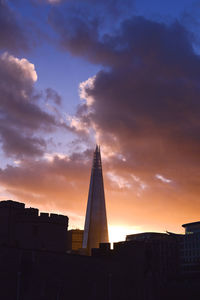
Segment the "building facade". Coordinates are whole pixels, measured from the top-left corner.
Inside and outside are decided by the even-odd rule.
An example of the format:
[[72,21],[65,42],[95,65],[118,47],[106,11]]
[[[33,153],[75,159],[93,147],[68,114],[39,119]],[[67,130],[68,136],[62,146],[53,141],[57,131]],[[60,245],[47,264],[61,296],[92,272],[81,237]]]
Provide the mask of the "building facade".
[[182,227],[185,228],[185,234],[181,242],[180,248],[181,254],[181,259],[182,271],[184,274],[188,273],[199,276],[200,274],[200,222],[195,222],[191,223],[183,224]]

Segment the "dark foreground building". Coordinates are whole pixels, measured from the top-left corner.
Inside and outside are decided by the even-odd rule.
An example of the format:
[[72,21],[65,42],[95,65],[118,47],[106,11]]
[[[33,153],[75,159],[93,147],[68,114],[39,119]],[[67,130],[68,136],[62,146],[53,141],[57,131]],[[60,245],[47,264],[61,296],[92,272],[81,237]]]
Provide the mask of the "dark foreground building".
[[139,245],[143,247],[146,254],[147,260],[147,271],[156,276],[164,281],[169,280],[176,278],[180,271],[179,245],[182,235],[168,233],[146,232],[144,233],[135,234],[131,235],[127,235],[125,243],[130,244],[128,243],[135,245],[136,248]]
[[[39,213],[37,209],[25,208],[25,204],[12,201],[1,201],[0,206],[0,299],[4,300],[65,300],[69,299],[78,300],[185,300],[200,300],[200,277],[198,272],[187,272],[187,267],[182,273],[182,267],[189,262],[198,265],[199,250],[198,237],[198,222],[186,225],[186,235],[182,235],[158,233],[145,233],[129,235],[125,241],[114,244],[114,250],[110,249],[109,243],[102,243],[98,249],[92,249],[92,256],[67,254],[66,247],[68,218],[63,216]],[[77,248],[80,244],[81,235],[75,237]]]
[[16,247],[30,249],[34,249],[51,251],[65,252],[66,248],[68,223],[68,217],[62,215],[43,213],[39,213],[39,210],[35,208],[25,208],[25,204],[9,200],[5,201],[0,201],[0,245]]
[[115,245],[115,249],[109,251],[107,247],[101,247],[102,252],[104,250],[104,255],[89,256],[73,255],[51,251],[32,250],[3,246],[0,247],[0,299],[13,300],[65,300],[69,299],[78,300],[163,300],[200,300],[200,291],[199,289],[200,281],[197,277],[195,282],[190,278],[182,278],[178,276],[166,280],[159,272],[156,267],[151,265],[152,260],[142,243],[133,244],[133,242],[122,244]]
[[[128,253],[112,252],[112,256],[97,257],[63,254],[59,254],[55,252],[20,249],[8,247],[0,247],[0,283],[1,287],[0,292],[1,299],[11,300],[15,299],[20,300],[65,300],[70,299],[77,300],[81,299],[86,300],[112,300],[110,299],[124,300],[135,299],[133,300],[157,299],[155,298],[145,298],[147,285],[145,281],[145,264],[143,264],[143,252],[137,253],[133,251]],[[148,285],[153,283],[150,278]],[[147,295],[151,295],[151,290]]]

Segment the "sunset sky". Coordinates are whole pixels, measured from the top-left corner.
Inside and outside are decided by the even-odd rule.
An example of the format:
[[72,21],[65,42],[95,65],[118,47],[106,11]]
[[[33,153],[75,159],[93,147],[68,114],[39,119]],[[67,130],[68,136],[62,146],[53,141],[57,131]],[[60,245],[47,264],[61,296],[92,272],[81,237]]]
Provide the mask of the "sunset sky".
[[181,224],[200,220],[200,33],[200,1],[184,0],[17,0],[0,0],[0,196],[0,200],[9,199],[24,202],[28,206],[37,207],[42,211],[56,212],[68,215],[70,228],[83,228],[86,208],[93,152],[96,143],[101,144],[107,211],[111,241],[123,239],[126,234],[147,231],[167,231],[182,232]]

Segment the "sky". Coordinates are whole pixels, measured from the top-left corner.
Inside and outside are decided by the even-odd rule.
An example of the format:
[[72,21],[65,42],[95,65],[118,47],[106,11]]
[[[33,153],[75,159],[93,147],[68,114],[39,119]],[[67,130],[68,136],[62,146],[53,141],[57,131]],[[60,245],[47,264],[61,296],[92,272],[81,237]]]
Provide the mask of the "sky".
[[111,242],[124,239],[126,234],[148,231],[171,232],[183,232],[181,224],[199,220],[200,200],[200,42],[199,30],[200,1],[182,0],[134,0],[0,0],[0,196],[0,200],[7,199],[24,202],[28,206],[37,207],[42,211],[55,212],[68,215],[70,228],[83,228],[87,201],[93,153],[96,144],[101,144],[108,221]]

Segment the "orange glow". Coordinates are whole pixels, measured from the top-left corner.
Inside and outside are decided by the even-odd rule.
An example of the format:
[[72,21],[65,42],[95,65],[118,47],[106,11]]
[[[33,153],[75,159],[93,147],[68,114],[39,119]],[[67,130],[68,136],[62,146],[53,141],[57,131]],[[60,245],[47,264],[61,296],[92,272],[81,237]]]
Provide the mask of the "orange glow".
[[126,239],[126,235],[137,233],[141,232],[141,228],[136,226],[127,226],[121,225],[117,224],[119,225],[110,225],[108,229],[109,229],[109,239],[110,243],[118,242],[120,241],[124,241]]
[[[188,178],[192,178],[192,173],[190,177],[185,176],[181,181],[177,179],[175,175],[173,177],[156,170],[151,177],[146,170],[140,173],[132,170],[125,161],[122,166],[113,159],[110,161],[103,161],[104,181],[110,241],[115,242],[125,239],[125,236],[136,232],[153,231],[157,231],[162,232],[169,231],[178,233],[183,231],[181,225],[185,223],[199,220],[199,186],[195,181],[190,183]],[[89,185],[91,165],[91,160],[84,157],[84,160],[78,156],[62,158],[57,157],[52,160],[34,161],[24,161],[15,167],[9,166],[1,172],[0,200],[8,199],[23,202],[29,207],[36,207],[42,212],[52,212],[67,215],[69,218],[69,228],[83,228],[84,224]],[[166,179],[176,178],[171,182],[163,182],[163,178]],[[115,177],[109,177],[108,174],[115,175]],[[159,173],[159,179],[155,176]],[[148,188],[143,188],[145,184]]]

